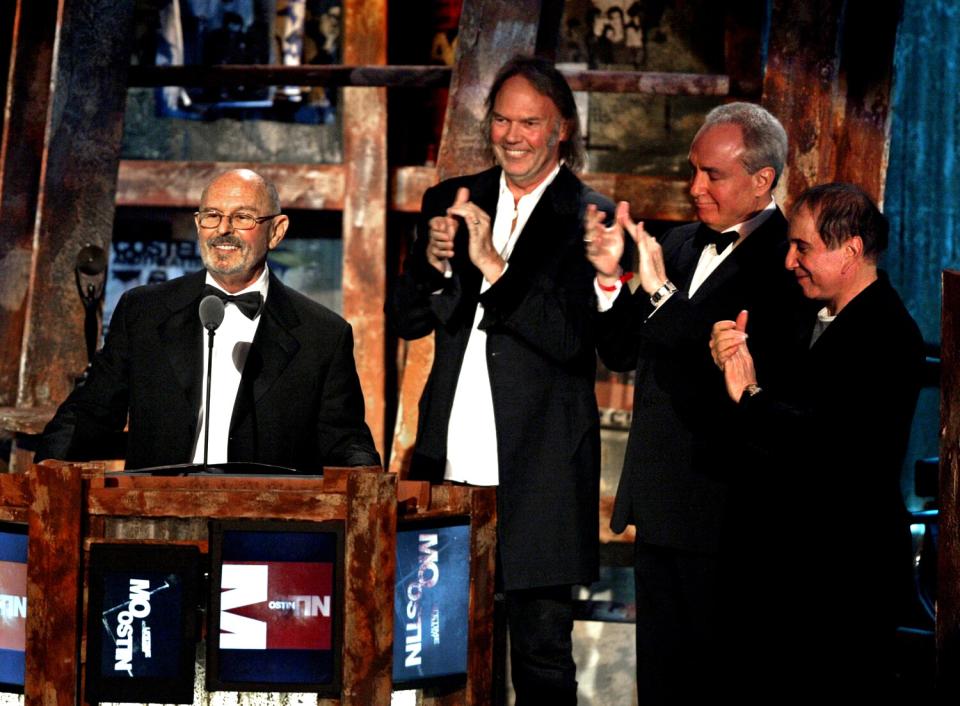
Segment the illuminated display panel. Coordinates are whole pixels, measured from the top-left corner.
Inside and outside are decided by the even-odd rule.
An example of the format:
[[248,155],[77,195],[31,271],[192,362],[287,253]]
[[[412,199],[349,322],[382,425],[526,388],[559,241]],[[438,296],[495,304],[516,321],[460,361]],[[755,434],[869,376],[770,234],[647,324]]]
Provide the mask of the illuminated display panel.
[[210,690],[249,691],[314,692],[324,695],[339,695],[341,685],[343,525],[339,522],[236,521],[210,523],[211,591],[207,645],[207,685]]
[[464,518],[443,521],[421,521],[401,525],[397,538],[397,566],[394,615],[393,682],[406,688],[424,686],[441,682],[461,682],[466,676],[469,615],[470,554],[470,526]]
[[91,548],[88,586],[86,694],[88,702],[193,703],[197,634],[198,587],[200,578],[200,553],[196,546],[137,544],[93,544]]

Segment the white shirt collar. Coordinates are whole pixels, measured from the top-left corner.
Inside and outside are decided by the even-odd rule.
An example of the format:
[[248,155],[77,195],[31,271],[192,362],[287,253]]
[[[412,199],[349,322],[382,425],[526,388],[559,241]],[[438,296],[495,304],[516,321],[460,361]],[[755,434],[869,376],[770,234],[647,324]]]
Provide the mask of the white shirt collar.
[[737,245],[758,228],[772,216],[777,207],[776,203],[771,194],[770,200],[764,208],[759,211],[756,215],[745,221],[734,225],[721,232],[736,232],[738,235],[737,241],[733,244]]

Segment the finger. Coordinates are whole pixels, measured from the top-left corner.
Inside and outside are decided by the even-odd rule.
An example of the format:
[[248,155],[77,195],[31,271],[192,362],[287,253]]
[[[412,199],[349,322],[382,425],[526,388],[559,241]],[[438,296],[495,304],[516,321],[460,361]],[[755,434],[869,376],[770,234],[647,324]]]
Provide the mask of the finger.
[[738,315],[736,319],[736,328],[738,331],[745,332],[748,318],[748,310],[742,310]]
[[459,206],[453,206],[447,209],[448,215],[462,217],[469,227],[474,226],[479,226],[485,222],[489,221],[487,214],[471,203],[467,203]]
[[727,330],[735,327],[735,322],[731,320],[722,320],[716,322],[713,326],[711,333],[712,337],[716,335],[721,331]]
[[469,202],[470,196],[470,192],[468,188],[464,187],[460,187],[457,192],[453,206],[456,207],[465,204]]
[[621,201],[617,204],[616,211],[616,222],[631,231],[635,226],[630,214],[630,204],[626,201]]

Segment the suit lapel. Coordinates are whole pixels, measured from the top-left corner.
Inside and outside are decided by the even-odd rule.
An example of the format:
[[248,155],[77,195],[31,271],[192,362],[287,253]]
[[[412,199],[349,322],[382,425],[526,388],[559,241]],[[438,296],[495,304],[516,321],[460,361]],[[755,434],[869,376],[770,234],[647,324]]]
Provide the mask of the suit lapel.
[[[784,217],[778,208],[767,220],[748,236],[745,242],[734,250],[703,282],[691,299],[696,300],[707,297],[736,275],[755,260],[764,258],[774,249],[779,246],[780,235],[785,229]],[[693,270],[697,266],[695,260]],[[690,277],[694,274],[691,269]],[[691,238],[691,245],[695,239]],[[696,256],[699,260],[699,251]]]
[[561,168],[555,179],[545,190],[524,226],[510,257],[511,266],[522,267],[531,259],[542,257],[545,252],[552,251],[551,241],[558,242],[565,238],[570,226],[571,217],[576,218],[575,208],[580,204],[576,194],[580,187],[567,167]]
[[291,331],[301,322],[283,284],[271,273],[268,293],[259,325],[245,363],[231,421],[231,429],[248,414],[284,371],[299,350],[300,344]]
[[171,292],[162,301],[171,314],[159,323],[158,332],[162,347],[174,374],[176,383],[181,390],[192,409],[198,410],[201,398],[202,359],[204,348],[203,331],[198,318],[198,307],[202,292],[205,270],[186,276],[181,280],[180,286]]
[[682,292],[688,293],[699,259],[701,252],[697,245],[696,238],[696,234],[699,229],[705,227],[701,224],[698,229],[694,229],[692,233],[680,244],[677,250],[674,267],[676,272],[680,275],[680,281],[675,283]]

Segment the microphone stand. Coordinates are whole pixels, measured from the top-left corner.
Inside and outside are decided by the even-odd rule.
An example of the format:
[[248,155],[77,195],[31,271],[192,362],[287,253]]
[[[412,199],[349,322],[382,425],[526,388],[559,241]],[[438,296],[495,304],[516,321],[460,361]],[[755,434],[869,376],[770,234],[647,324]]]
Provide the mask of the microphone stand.
[[208,464],[209,430],[210,426],[212,373],[213,361],[212,357],[215,331],[223,321],[224,315],[224,303],[217,295],[208,295],[201,300],[199,308],[199,315],[202,325],[208,332],[208,342],[206,388],[206,392],[204,408],[204,424],[203,459],[203,472],[207,472]]
[[211,406],[210,402],[212,378],[212,355],[214,343],[215,329],[214,327],[208,328],[208,337],[207,368],[205,406],[203,464],[203,472],[208,471],[208,450],[209,440],[210,410]]

